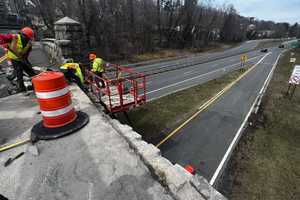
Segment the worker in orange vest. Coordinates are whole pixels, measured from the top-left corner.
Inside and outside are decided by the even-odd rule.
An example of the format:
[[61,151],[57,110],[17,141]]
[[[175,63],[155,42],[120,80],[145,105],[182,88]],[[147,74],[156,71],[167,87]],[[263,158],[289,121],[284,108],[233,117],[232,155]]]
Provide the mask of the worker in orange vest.
[[22,29],[21,29],[20,33],[16,34],[12,34],[2,35],[0,36],[1,40],[2,43],[6,43],[5,47],[7,48],[7,58],[11,61],[14,68],[14,73],[7,79],[13,80],[16,75],[18,85],[17,92],[21,92],[26,91],[26,88],[24,84],[23,77],[23,71],[24,71],[31,77],[35,75],[37,75],[36,74],[33,69],[31,64],[28,60],[28,57],[32,49],[32,42],[34,38],[34,32],[30,27],[26,27]]

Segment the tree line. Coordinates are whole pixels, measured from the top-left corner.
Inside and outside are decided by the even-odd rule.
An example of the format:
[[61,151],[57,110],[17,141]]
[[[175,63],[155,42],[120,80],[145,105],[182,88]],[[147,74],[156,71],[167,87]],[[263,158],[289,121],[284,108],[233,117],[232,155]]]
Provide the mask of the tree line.
[[191,48],[200,49],[207,46],[212,42],[218,41],[227,42],[239,42],[248,39],[267,38],[296,37],[300,37],[300,27],[297,23],[291,26],[287,23],[277,23],[270,21],[257,20],[240,16],[233,5],[229,5],[215,6],[211,0],[31,0],[29,4],[28,1],[25,5],[23,0],[14,0],[19,7],[20,12],[28,18],[35,16],[42,20],[45,27],[44,35],[50,36],[54,37],[54,22],[64,16],[68,16],[78,21],[82,24],[88,48],[93,49],[100,53],[107,59],[122,58],[126,58],[133,54],[152,51],[162,48]]

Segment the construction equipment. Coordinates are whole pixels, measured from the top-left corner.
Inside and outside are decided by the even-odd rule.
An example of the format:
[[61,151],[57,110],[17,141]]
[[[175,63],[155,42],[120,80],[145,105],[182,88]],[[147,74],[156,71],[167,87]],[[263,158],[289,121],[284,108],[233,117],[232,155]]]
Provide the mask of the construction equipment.
[[[130,68],[126,68],[115,64],[108,64],[105,69],[105,72],[103,78],[99,77],[94,73],[87,69],[85,69],[85,80],[88,87],[94,97],[104,106],[108,113],[124,112],[130,109],[138,106],[146,102],[146,79],[144,74],[137,72]],[[101,87],[99,83],[103,81],[105,85]]]

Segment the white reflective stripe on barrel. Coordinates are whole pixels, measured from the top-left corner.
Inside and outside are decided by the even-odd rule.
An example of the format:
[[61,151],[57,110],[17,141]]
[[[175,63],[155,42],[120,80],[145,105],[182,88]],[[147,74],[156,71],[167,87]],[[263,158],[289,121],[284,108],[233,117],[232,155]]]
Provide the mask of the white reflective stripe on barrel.
[[37,98],[42,99],[48,99],[62,96],[68,93],[69,92],[69,88],[67,87],[64,88],[59,90],[58,90],[50,92],[36,92],[36,94]]
[[70,105],[64,108],[52,111],[41,111],[41,114],[45,117],[56,117],[67,113],[73,109],[73,105],[71,103]]

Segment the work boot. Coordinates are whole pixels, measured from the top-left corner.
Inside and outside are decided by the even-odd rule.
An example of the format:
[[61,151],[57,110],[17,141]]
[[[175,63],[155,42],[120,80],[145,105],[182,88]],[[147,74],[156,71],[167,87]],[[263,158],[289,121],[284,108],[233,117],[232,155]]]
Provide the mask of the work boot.
[[33,90],[33,86],[31,85],[29,85],[25,88],[29,91]]
[[26,92],[26,88],[20,88],[12,87],[14,88],[10,88],[7,90],[10,95],[12,95],[23,92]]
[[17,77],[12,74],[9,75],[6,76],[6,78],[10,81],[12,81]]
[[22,87],[17,89],[17,93],[22,93],[27,91],[26,88],[27,87]]

